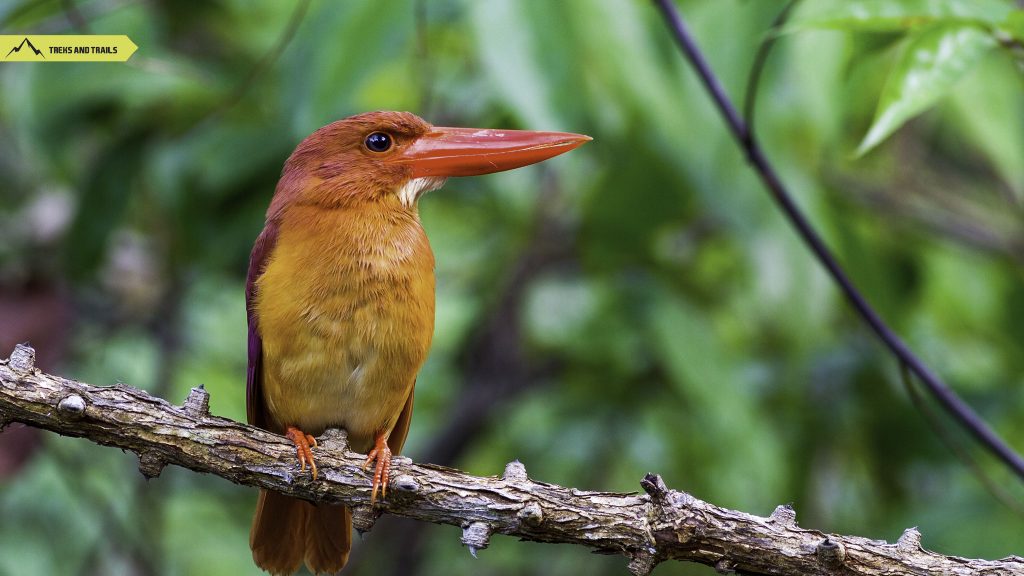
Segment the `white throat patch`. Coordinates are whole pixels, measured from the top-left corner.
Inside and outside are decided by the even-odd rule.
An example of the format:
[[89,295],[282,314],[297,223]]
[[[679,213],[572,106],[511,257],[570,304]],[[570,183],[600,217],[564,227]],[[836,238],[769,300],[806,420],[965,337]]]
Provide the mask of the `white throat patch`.
[[397,192],[398,196],[403,204],[408,207],[412,207],[420,196],[425,193],[440,188],[446,180],[446,178],[440,177],[422,177],[410,180],[403,185]]

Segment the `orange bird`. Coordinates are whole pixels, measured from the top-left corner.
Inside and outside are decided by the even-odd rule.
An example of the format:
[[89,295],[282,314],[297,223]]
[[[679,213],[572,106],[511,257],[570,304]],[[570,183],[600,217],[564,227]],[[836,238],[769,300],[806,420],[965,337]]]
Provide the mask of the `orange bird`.
[[[317,474],[312,449],[316,447],[315,437],[328,428],[345,429],[352,449],[368,453],[365,467],[375,463],[371,499],[386,494],[391,456],[401,451],[410,425],[415,380],[431,344],[434,321],[434,258],[418,215],[417,202],[422,193],[439,188],[448,177],[486,174],[533,164],[571,150],[591,138],[570,133],[435,127],[409,112],[372,112],[337,121],[316,131],[299,144],[286,163],[251,256],[246,289],[249,332],[247,415],[249,423],[286,436],[295,444],[301,469]],[[293,574],[304,562],[312,573],[339,571],[347,562],[351,537],[351,512],[343,505],[314,504],[260,489],[250,537],[253,559],[260,568],[275,574]]]

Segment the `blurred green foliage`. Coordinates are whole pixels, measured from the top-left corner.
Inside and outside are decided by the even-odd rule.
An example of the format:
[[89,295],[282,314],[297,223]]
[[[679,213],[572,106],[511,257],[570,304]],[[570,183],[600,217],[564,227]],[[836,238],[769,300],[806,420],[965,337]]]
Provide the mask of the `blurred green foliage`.
[[[304,136],[331,120],[372,109],[408,109],[437,124],[563,130],[591,134],[595,142],[552,163],[491,177],[454,180],[420,204],[438,262],[438,322],[434,348],[417,387],[416,415],[406,453],[417,459],[437,453],[430,443],[459,417],[451,408],[473,387],[483,387],[485,422],[453,450],[451,463],[475,474],[495,474],[517,457],[535,479],[588,489],[634,491],[645,471],[661,472],[669,484],[721,505],[766,515],[779,503],[793,502],[801,526],[894,541],[907,526],[919,526],[927,548],[948,554],[996,558],[1024,550],[1023,519],[997,500],[948,452],[909,402],[894,362],[851,312],[771,203],[648,3],[638,0],[356,0],[341,2],[87,0],[0,2],[3,34],[74,33],[82,20],[91,33],[128,34],[140,48],[128,64],[0,64],[0,286],[8,293],[55,285],[75,305],[70,347],[59,373],[93,383],[127,382],[179,402],[193,385],[206,384],[215,414],[244,420],[245,319],[242,289],[248,254],[284,159]],[[768,60],[758,98],[757,131],[769,155],[857,283],[910,344],[1016,447],[1024,447],[1024,293],[1020,271],[1024,258],[1024,93],[1022,13],[1011,1],[806,1],[799,6]],[[255,574],[246,542],[255,491],[177,469],[144,483],[131,456],[76,440],[46,436],[44,448],[17,473],[0,482],[0,574]],[[389,517],[357,545],[351,573],[496,574],[622,574],[623,559],[499,538],[475,561],[459,546],[457,528],[407,525]],[[740,101],[757,48],[784,1],[686,0],[678,3],[731,96]],[[514,387],[493,393],[486,386],[512,369],[499,362],[471,368],[512,350]],[[981,454],[981,467],[1020,499],[1020,484]],[[711,570],[676,563],[659,566],[658,574],[705,574]],[[408,542],[392,535],[422,529],[414,555],[396,560]]]

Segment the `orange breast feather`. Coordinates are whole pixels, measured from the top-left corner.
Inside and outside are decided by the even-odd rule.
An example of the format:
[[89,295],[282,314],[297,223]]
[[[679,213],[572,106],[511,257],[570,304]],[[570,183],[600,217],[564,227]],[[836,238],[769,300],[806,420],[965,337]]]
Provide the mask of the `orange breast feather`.
[[316,436],[329,426],[346,428],[354,449],[364,451],[372,444],[374,434],[394,426],[429,350],[434,320],[434,260],[416,213],[410,210],[341,209],[333,210],[300,205],[291,207],[281,218],[278,239],[263,274],[257,281],[255,309],[263,342],[263,391],[267,414],[275,429],[293,425]]

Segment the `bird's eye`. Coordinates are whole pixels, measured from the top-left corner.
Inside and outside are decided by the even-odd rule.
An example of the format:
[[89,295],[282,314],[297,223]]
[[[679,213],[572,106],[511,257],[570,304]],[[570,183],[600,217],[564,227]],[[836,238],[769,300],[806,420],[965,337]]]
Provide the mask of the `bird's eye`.
[[382,132],[374,132],[367,136],[364,143],[367,149],[371,151],[380,153],[385,152],[391,148],[393,144],[391,136]]

